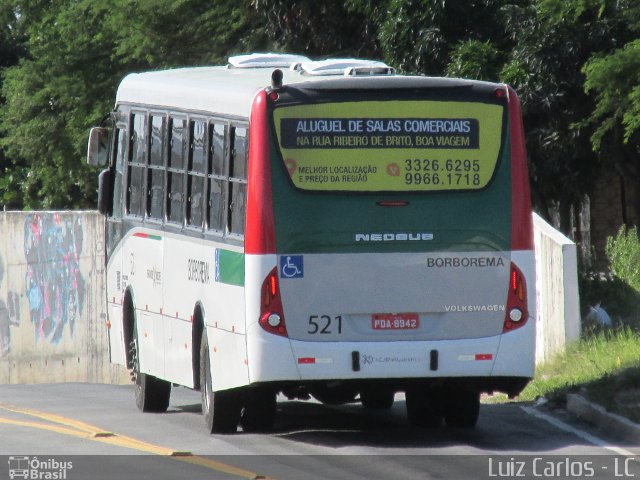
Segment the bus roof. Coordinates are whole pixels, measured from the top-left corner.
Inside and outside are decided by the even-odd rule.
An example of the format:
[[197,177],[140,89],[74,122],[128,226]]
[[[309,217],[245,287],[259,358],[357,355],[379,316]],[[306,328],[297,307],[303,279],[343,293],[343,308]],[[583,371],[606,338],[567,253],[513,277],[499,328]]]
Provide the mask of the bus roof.
[[[117,91],[116,104],[125,103],[159,108],[176,109],[245,117],[249,117],[252,101],[257,92],[270,86],[273,68],[236,68],[229,66],[182,68],[131,74],[123,79]],[[467,80],[417,76],[408,76],[391,74],[375,75],[336,75],[334,71],[327,75],[306,72],[300,68],[295,71],[288,68],[281,68],[284,86],[295,84],[298,88],[319,90],[350,89],[399,89],[435,87],[497,88],[497,84]]]

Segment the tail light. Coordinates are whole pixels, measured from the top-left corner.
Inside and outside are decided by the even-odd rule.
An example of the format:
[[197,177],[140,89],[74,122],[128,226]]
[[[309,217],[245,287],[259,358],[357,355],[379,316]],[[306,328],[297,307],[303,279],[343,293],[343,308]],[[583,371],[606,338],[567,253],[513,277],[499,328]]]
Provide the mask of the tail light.
[[261,293],[261,306],[259,322],[260,326],[265,330],[270,333],[287,337],[286,326],[282,307],[282,303],[280,294],[277,267],[275,267],[267,276],[262,284]]
[[512,263],[510,273],[505,320],[503,326],[503,334],[523,326],[527,321],[528,317],[527,298],[526,281],[524,276],[520,270]]

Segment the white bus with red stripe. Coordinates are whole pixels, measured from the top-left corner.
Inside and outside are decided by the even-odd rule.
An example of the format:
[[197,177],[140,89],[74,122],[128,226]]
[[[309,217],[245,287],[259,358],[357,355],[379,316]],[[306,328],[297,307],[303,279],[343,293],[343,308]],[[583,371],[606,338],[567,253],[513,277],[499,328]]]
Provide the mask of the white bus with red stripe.
[[256,54],[231,58],[228,66],[169,70],[130,75],[119,86],[111,127],[92,130],[88,161],[107,165],[100,177],[99,209],[106,215],[108,325],[111,359],[132,369],[138,407],[145,412],[167,410],[172,383],[200,390],[207,427],[211,432],[266,431],[274,425],[277,394],[335,404],[360,401],[365,408],[390,408],[396,393],[404,392],[409,422],[420,427],[473,427],[478,419],[480,393],[498,391],[517,396],[534,373],[535,305],[533,240],[526,157],[519,101],[514,91],[505,85],[463,80],[399,75],[380,62],[343,59],[318,62],[292,55]]

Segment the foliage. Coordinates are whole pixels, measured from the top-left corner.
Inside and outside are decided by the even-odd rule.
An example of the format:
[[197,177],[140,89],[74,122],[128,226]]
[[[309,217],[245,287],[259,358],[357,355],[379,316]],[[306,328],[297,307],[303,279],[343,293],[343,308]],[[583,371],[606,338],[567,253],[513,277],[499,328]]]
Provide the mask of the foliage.
[[[520,396],[521,400],[532,400],[538,397],[543,397],[560,402],[564,401],[566,393],[597,385],[605,379],[626,377],[628,369],[633,369],[637,372],[640,362],[640,346],[638,338],[638,332],[628,328],[621,328],[591,335],[567,347],[565,351],[558,354],[537,368],[534,380],[527,386]],[[626,384],[611,382],[605,394],[612,398],[617,390],[626,388]]]
[[589,314],[592,307],[601,306],[611,317],[615,325],[626,325],[640,329],[640,293],[634,289],[625,281],[617,277],[593,272],[579,276],[579,285],[580,299],[583,327],[594,327],[594,325],[586,325],[585,320]]
[[[350,2],[328,1],[318,2],[311,0],[254,0],[253,6],[267,37],[278,50],[292,51],[315,57],[338,56],[379,57],[378,48],[372,35],[375,28],[367,13],[371,14],[372,10],[357,0]],[[352,4],[359,4],[357,8]]]
[[466,78],[471,78],[490,81],[496,81],[499,79],[500,65],[498,61],[500,53],[492,44],[491,41],[467,40],[461,42],[452,50],[450,62],[447,67],[446,72],[447,76]]
[[640,174],[639,136],[640,118],[640,4],[635,0],[383,0],[217,0],[209,3],[196,0],[0,0],[0,203],[10,208],[64,208],[94,206],[96,172],[85,166],[83,160],[88,127],[97,123],[112,107],[116,86],[125,74],[142,70],[223,62],[229,53],[265,50],[285,50],[315,56],[353,56],[381,58],[405,73],[459,76],[511,83],[522,99],[535,202],[542,212],[559,202],[566,209],[590,189],[601,168],[611,168],[637,179]]
[[[530,169],[538,207],[544,211],[559,201],[566,209],[589,191],[601,167],[590,143],[592,131],[583,121],[594,109],[593,99],[583,89],[584,78],[581,68],[594,52],[607,51],[613,47],[621,34],[601,12],[601,1],[571,0],[564,2],[549,0],[537,0],[527,7],[512,9],[508,29],[518,40],[510,55],[510,60],[503,70],[503,79],[514,86],[521,94],[527,133],[527,146],[532,160]],[[561,225],[565,231],[569,225]]]
[[500,22],[501,18],[500,9],[504,1],[496,0],[475,0],[466,2],[418,0],[388,0],[385,16],[380,15],[381,19],[379,26],[379,41],[386,60],[404,72],[434,75],[442,75],[451,61],[451,52],[465,42],[472,41],[481,42],[490,42],[502,46],[505,41],[504,30]]
[[[614,20],[624,25],[629,35],[618,42],[617,48],[607,52],[595,52],[589,61],[583,67],[585,78],[584,86],[586,91],[596,95],[596,106],[589,120],[598,126],[592,138],[594,149],[599,149],[602,145],[604,137],[608,134],[618,135],[617,128],[621,123],[624,128],[624,141],[628,142],[635,136],[635,143],[639,142],[637,133],[640,126],[640,38],[640,4],[629,0],[621,2]],[[606,11],[607,2],[604,3],[602,12]]]
[[606,244],[605,251],[609,260],[612,274],[616,277],[622,280],[638,292],[640,292],[640,242],[638,235],[637,227],[633,227],[628,229],[623,225],[618,232],[616,237],[609,237]]
[[111,108],[117,84],[126,73],[138,70],[221,61],[232,48],[252,48],[251,41],[260,46],[264,39],[246,12],[251,8],[248,1],[219,1],[212,5],[194,0],[135,1],[131,0],[62,0],[53,2],[12,0],[0,0],[0,11],[15,12],[13,40],[22,39],[26,51],[17,64],[4,69],[2,88],[4,104],[0,110],[0,146],[6,158],[0,184],[0,198],[5,205],[27,208],[75,208],[95,205],[96,172],[83,164],[88,128],[98,123]]

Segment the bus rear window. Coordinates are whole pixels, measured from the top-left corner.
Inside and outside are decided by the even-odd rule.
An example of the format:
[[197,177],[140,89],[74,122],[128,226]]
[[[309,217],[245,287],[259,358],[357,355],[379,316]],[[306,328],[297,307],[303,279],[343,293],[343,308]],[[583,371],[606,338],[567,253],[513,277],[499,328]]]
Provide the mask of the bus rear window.
[[299,189],[318,191],[430,191],[477,190],[486,187],[494,176],[504,136],[503,127],[504,106],[495,104],[454,101],[404,100],[383,102],[369,101],[285,106],[274,109],[275,129],[283,161],[294,185]]

